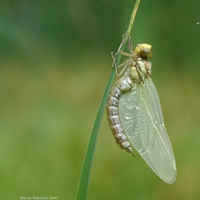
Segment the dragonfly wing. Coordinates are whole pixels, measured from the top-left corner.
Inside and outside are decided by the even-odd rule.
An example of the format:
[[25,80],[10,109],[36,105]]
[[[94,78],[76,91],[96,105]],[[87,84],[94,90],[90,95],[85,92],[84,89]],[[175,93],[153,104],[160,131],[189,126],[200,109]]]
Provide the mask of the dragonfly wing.
[[139,84],[135,84],[129,92],[123,93],[119,101],[119,114],[122,125],[125,133],[129,139],[130,142],[133,146],[139,153],[150,167],[161,179],[170,184],[174,182],[176,178],[176,167],[175,160],[173,152],[170,141],[167,134],[163,120],[161,108],[158,95],[155,87],[151,79],[152,78],[147,78],[144,83]]

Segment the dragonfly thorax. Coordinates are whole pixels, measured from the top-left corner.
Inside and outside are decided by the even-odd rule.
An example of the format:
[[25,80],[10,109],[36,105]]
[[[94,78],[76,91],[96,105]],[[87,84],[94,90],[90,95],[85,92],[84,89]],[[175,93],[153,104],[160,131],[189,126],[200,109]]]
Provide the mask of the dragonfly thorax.
[[144,59],[138,58],[133,60],[135,61],[131,63],[133,63],[134,64],[130,64],[131,62],[129,64],[130,67],[125,74],[125,76],[129,76],[133,82],[139,83],[144,82],[146,78],[151,76],[151,62]]

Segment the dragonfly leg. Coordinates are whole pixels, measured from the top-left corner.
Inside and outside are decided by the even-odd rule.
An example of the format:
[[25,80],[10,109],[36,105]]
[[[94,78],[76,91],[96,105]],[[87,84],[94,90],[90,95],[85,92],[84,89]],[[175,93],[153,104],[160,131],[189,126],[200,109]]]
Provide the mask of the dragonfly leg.
[[118,53],[124,56],[131,57],[132,57],[132,54],[130,53],[124,52],[121,50],[119,51],[118,52]]
[[129,64],[128,60],[126,61],[125,61],[116,67],[118,68],[123,67],[123,68],[118,75],[117,70],[116,72],[118,78],[124,71]]
[[122,41],[118,49],[118,52],[121,50],[124,45],[126,36],[128,33],[124,33],[126,34],[122,35]]
[[122,36],[122,41],[119,47],[117,53],[116,51],[115,56],[113,52],[111,52],[111,55],[115,63],[116,59],[116,57],[119,53],[121,50],[121,49],[123,46],[125,42],[125,36],[127,33],[123,35]]
[[132,40],[130,36],[129,37],[129,48],[131,53],[132,53],[133,47]]
[[[115,67],[116,75],[119,76],[123,73],[127,66],[128,64],[129,66],[129,60],[125,61],[119,65],[117,67],[116,62],[116,58],[118,54],[120,54],[124,56],[130,57],[131,59],[132,55],[133,54],[125,52],[121,50],[124,45],[126,36],[129,33],[125,33],[122,37],[122,41],[119,47],[117,52],[114,54],[115,53],[111,52],[112,59],[113,57],[113,62],[112,67]],[[129,35],[129,48],[130,50],[133,49],[132,44],[131,38]],[[119,67],[123,67],[123,68],[119,74],[118,75],[117,68],[121,68]]]

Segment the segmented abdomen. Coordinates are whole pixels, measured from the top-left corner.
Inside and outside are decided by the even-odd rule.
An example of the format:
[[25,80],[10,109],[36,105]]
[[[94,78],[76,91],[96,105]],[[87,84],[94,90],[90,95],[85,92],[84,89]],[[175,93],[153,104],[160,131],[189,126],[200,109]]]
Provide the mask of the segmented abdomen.
[[129,75],[130,75],[130,71],[128,69],[127,71],[123,77],[118,81],[116,83],[112,88],[109,96],[107,102],[106,110],[107,112],[107,116],[111,130],[115,139],[117,144],[123,149],[127,151],[128,153],[132,153],[134,155],[132,151],[130,143],[128,141],[123,129],[120,119],[119,115],[119,111],[118,106],[121,95],[126,92],[130,90],[134,84]]

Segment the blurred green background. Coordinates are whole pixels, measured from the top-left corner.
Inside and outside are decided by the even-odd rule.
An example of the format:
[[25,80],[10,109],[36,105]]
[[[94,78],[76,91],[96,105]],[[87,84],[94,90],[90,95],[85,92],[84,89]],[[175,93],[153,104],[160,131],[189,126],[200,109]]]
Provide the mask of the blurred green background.
[[[88,142],[100,101],[110,73],[112,60],[110,55],[110,51],[116,51],[121,41],[121,36],[126,31],[131,13],[135,2],[128,0],[123,1],[115,0],[84,0],[62,0],[58,1],[52,0],[27,0],[15,1],[0,0],[0,7],[0,170],[0,199],[10,200],[34,196],[54,196],[60,199],[74,199],[83,162]],[[175,152],[178,171],[177,181],[172,185],[167,185],[154,174],[137,153],[136,159],[121,151],[115,143],[105,115],[102,124],[98,139],[91,176],[88,199],[103,200],[120,199],[161,200],[195,200],[200,199],[200,97],[199,89],[200,83],[199,77],[200,73],[200,25],[195,26],[179,35],[168,40],[169,38],[190,27],[200,20],[199,16],[200,0],[187,1],[175,0],[171,1],[147,0],[142,0],[136,18],[132,32],[133,44],[145,42],[153,45],[153,64],[152,77],[160,96],[166,126]]]

